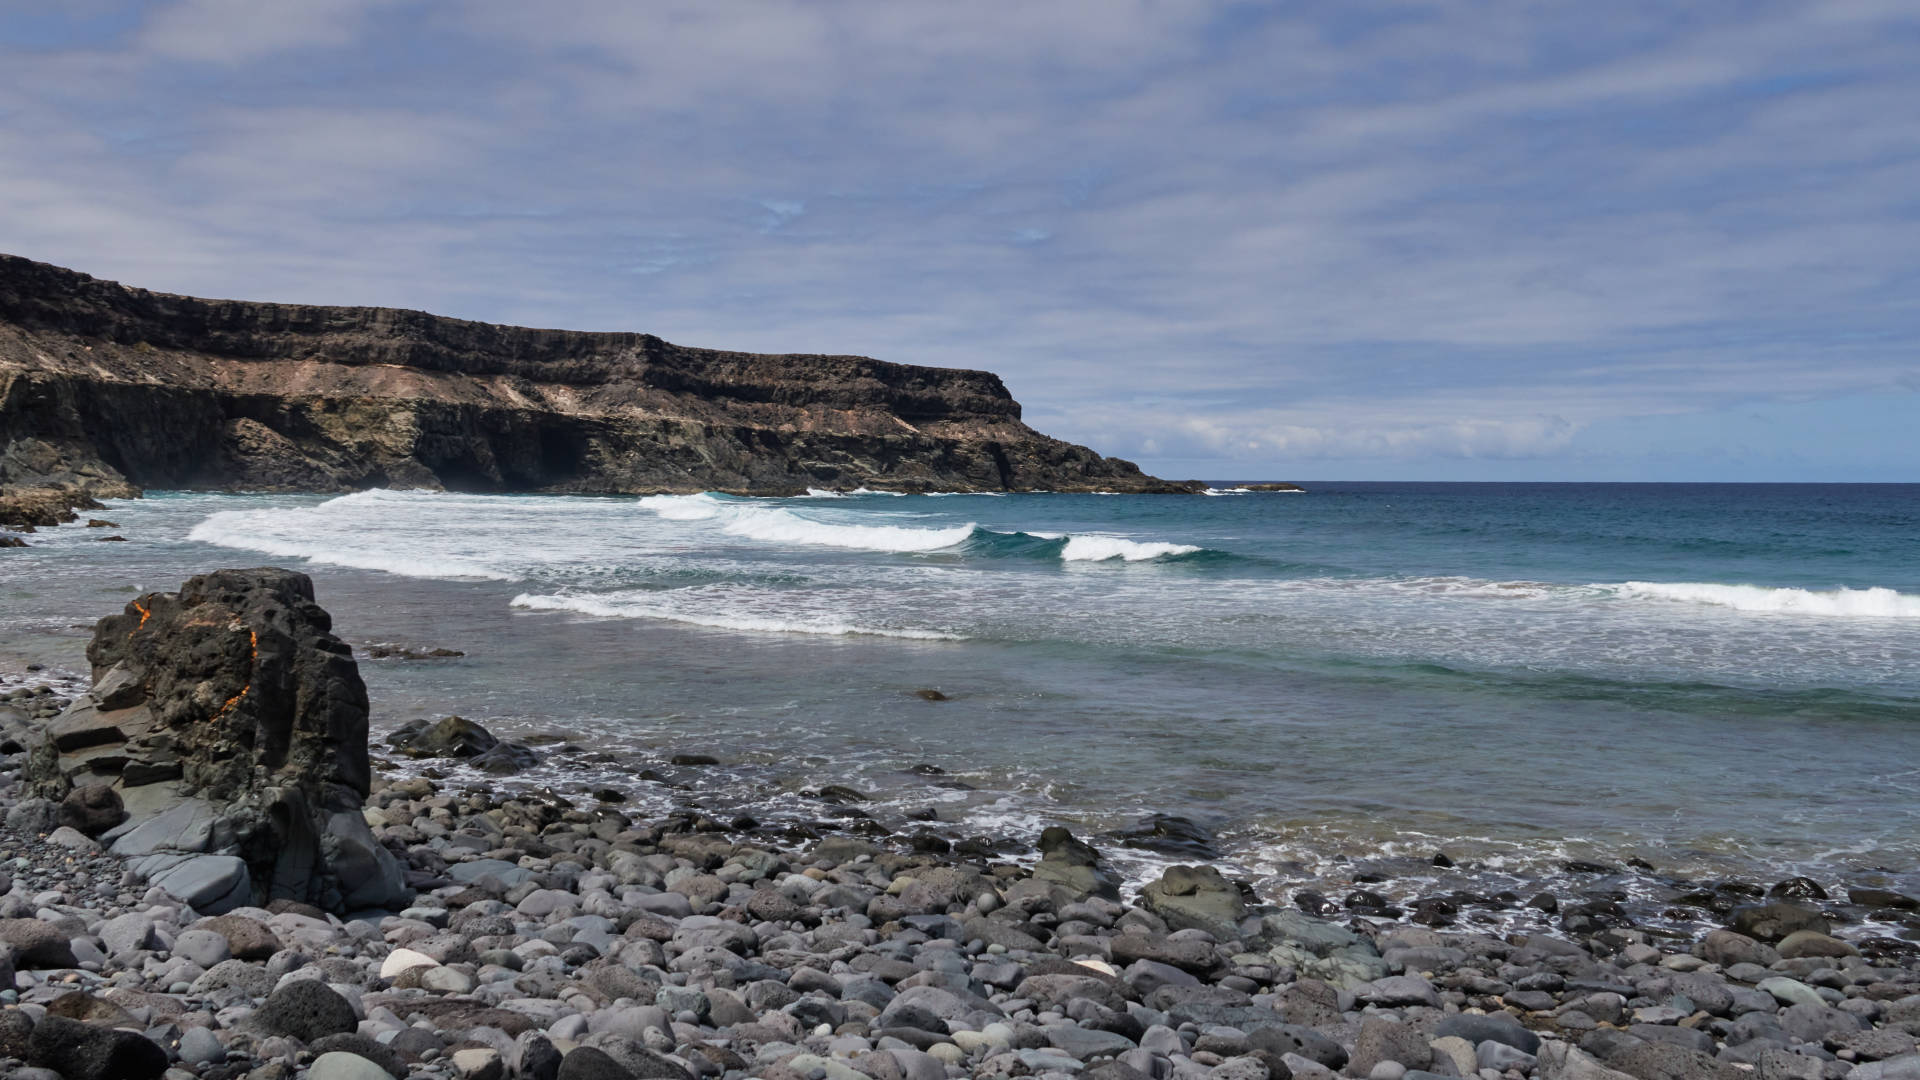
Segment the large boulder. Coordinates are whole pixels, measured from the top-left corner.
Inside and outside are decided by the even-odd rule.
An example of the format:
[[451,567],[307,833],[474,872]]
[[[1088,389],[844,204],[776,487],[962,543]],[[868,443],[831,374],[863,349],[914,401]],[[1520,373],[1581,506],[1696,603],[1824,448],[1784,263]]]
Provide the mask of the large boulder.
[[[284,898],[338,911],[399,905],[408,897],[400,865],[375,841],[360,812],[369,788],[368,699],[349,647],[331,633],[331,618],[315,601],[311,580],[303,573],[265,568],[219,571],[189,579],[177,593],[150,593],[98,623],[88,651],[94,686],[46,726],[29,750],[28,778],[42,796],[60,800],[82,791],[67,811],[89,810],[102,823],[117,800],[128,817],[101,836],[119,854],[140,856],[158,885],[177,880],[205,914]],[[245,865],[237,883],[227,874],[234,858]]]
[[1239,887],[1226,879],[1214,867],[1177,865],[1168,868],[1160,879],[1146,886],[1141,893],[1141,903],[1163,919],[1171,929],[1202,929],[1221,942],[1238,937],[1237,923],[1246,915],[1245,901]]

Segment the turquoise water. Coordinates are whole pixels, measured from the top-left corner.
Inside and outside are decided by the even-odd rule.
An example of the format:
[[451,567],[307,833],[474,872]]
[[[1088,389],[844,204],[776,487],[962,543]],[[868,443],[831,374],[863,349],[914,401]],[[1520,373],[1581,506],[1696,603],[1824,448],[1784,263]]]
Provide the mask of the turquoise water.
[[[638,782],[641,799],[693,798],[776,821],[820,818],[803,788],[841,782],[875,794],[872,815],[892,828],[932,809],[950,834],[1024,839],[1056,820],[1098,836],[1150,813],[1181,813],[1217,832],[1223,860],[1279,899],[1301,884],[1334,889],[1363,868],[1386,874],[1388,895],[1564,884],[1563,860],[1648,861],[1656,872],[1607,879],[1654,912],[1677,878],[1762,880],[1802,871],[1829,883],[1920,884],[1920,485],[1318,484],[1308,494],[915,496],[562,498],[371,492],[341,498],[167,494],[111,508],[129,544],[94,544],[98,530],[63,527],[0,559],[0,668],[32,660],[78,671],[85,623],[133,596],[216,566],[273,563],[307,570],[349,641],[465,649],[457,661],[363,661],[380,725],[455,711],[511,733],[565,733],[611,760],[562,755],[528,782],[581,786],[655,769],[687,791]],[[669,768],[664,760],[683,751],[719,756],[720,769]],[[1133,873],[1150,873],[1163,855],[1116,851]],[[1429,866],[1436,850],[1462,864],[1455,872]]]

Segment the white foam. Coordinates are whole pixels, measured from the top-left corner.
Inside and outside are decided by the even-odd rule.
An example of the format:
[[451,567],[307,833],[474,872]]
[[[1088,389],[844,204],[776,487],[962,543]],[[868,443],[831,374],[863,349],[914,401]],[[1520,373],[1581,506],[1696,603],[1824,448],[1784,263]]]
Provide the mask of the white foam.
[[[838,524],[806,517],[785,509],[717,498],[709,494],[677,496],[648,496],[637,503],[667,520],[682,521],[722,520],[724,534],[767,542],[898,553],[933,551],[962,543],[975,531],[973,522],[942,529],[925,529],[900,526]],[[812,488],[808,498],[843,498],[847,496]]]
[[827,617],[787,618],[745,614],[727,614],[681,611],[657,604],[590,595],[548,595],[520,594],[510,602],[512,607],[528,610],[562,611],[612,618],[654,619],[726,630],[827,635],[866,635],[918,640],[965,640],[964,636],[940,631],[862,626]]
[[1070,562],[1118,559],[1133,562],[1193,553],[1201,550],[1198,546],[1161,542],[1144,542],[1115,537],[1095,535],[1074,535],[1069,538],[1061,553],[1062,560]]
[[832,490],[813,488],[809,487],[806,492],[805,498],[835,499],[847,498],[850,494]]
[[1252,493],[1250,489],[1242,487],[1224,489],[1210,488],[1204,489],[1201,493],[1207,496],[1220,496],[1248,494]]
[[974,531],[976,525],[969,523],[945,529],[921,529],[897,526],[845,525],[817,521],[783,510],[755,509],[737,511],[724,529],[727,534],[770,542],[901,553],[931,551],[954,546],[966,540]]
[[1844,587],[1821,591],[1798,588],[1779,588],[1750,585],[1703,583],[1662,583],[1631,581],[1619,584],[1598,586],[1624,598],[1711,605],[1749,612],[1848,618],[1920,618],[1920,597],[1881,587],[1855,589]]
[[724,503],[708,493],[690,495],[661,495],[644,497],[638,500],[638,505],[654,512],[663,519],[685,521],[710,519],[720,515],[725,507]]
[[874,495],[896,497],[904,497],[906,493],[902,492],[870,489],[863,486],[851,490],[846,494],[853,495]]
[[[475,559],[440,550],[402,550],[389,543],[369,544],[364,530],[351,529],[344,535],[338,535],[371,505],[396,502],[393,492],[373,491],[352,494],[310,507],[216,512],[191,528],[186,538],[227,548],[302,559],[321,564],[379,571],[415,578],[515,580],[518,575]],[[414,493],[405,493],[410,498],[422,497]]]

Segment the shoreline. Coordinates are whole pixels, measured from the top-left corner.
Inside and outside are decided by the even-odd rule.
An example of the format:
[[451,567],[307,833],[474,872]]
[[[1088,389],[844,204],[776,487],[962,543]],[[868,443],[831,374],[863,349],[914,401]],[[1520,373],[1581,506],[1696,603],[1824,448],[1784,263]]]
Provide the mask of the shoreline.
[[[1716,852],[1712,872],[1690,874],[1648,863],[1638,854],[1571,842],[1529,849],[1523,840],[1478,835],[1456,827],[1444,838],[1398,828],[1387,839],[1369,839],[1351,831],[1329,837],[1304,824],[1278,833],[1241,823],[1220,832],[1175,812],[1091,813],[1018,804],[1015,791],[981,786],[925,762],[898,771],[896,787],[856,789],[832,766],[776,769],[765,763],[684,754],[701,741],[678,738],[661,744],[602,744],[570,731],[567,717],[495,725],[501,737],[526,740],[538,753],[509,774],[490,775],[458,759],[409,759],[385,744],[401,719],[381,719],[369,734],[373,765],[393,782],[422,779],[437,786],[486,788],[497,793],[544,794],[591,804],[595,790],[619,790],[625,808],[664,820],[689,815],[755,822],[749,830],[722,830],[741,842],[809,842],[846,834],[904,850],[941,844],[1030,868],[1041,856],[1035,840],[1049,825],[1062,824],[1106,852],[1106,863],[1130,897],[1171,866],[1197,861],[1215,865],[1269,905],[1292,906],[1297,896],[1327,897],[1344,916],[1498,935],[1559,931],[1557,915],[1526,902],[1545,892],[1573,905],[1590,896],[1618,906],[1620,922],[1656,935],[1696,935],[1712,928],[1735,902],[1765,896],[1784,881],[1818,882],[1819,900],[1842,940],[1882,939],[1881,948],[1920,956],[1920,912],[1847,903],[1848,882],[1812,865]],[[14,689],[53,677],[65,695],[85,690],[86,679],[71,673],[0,671],[0,710]],[[433,663],[446,659],[385,645],[386,657],[356,648],[358,662]],[[1862,862],[1850,887],[1899,890],[1901,873],[1875,873]],[[1353,908],[1342,901],[1356,890],[1382,899]]]
[[1184,865],[1123,900],[1104,857],[1059,829],[1040,838],[1041,857],[1021,866],[990,854],[899,850],[846,833],[794,843],[714,819],[693,805],[663,814],[629,814],[614,790],[584,801],[383,771],[364,812],[380,841],[403,859],[418,895],[407,910],[344,920],[285,902],[201,921],[75,836],[37,830],[49,808],[20,798],[17,754],[4,762],[5,850],[11,878],[0,916],[62,929],[73,961],[7,922],[20,988],[0,1013],[0,1052],[8,1053],[6,1012],[83,1018],[66,1038],[147,1040],[182,1077],[374,1077],[347,1053],[396,1077],[764,1077],[770,1080],[938,1080],[966,1075],[1330,1080],[1331,1075],[1400,1080],[1416,1072],[1491,1080],[1677,1080],[1682,1077],[1893,1080],[1920,1066],[1920,960],[1847,956],[1852,947],[1818,932],[1811,907],[1763,899],[1731,920],[1776,944],[1721,930],[1685,938],[1614,926],[1601,900],[1576,931],[1564,897],[1558,931],[1512,938],[1255,905],[1209,865]]

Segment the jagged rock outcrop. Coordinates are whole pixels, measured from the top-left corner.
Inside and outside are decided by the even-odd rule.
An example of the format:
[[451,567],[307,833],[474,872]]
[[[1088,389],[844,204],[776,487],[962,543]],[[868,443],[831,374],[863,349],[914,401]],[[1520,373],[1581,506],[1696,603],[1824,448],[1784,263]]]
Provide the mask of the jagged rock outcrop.
[[751,354],[681,347],[646,334],[570,332],[490,325],[395,309],[304,306],[197,299],[130,288],[17,257],[0,255],[0,485],[99,496],[126,495],[137,487],[328,491],[382,486],[571,493],[731,492],[788,495],[810,486],[903,490],[1194,491],[1143,474],[1132,464],[1036,433],[997,376],[984,372],[908,366],[853,356]]
[[310,578],[290,570],[225,570],[192,578],[176,593],[151,593],[129,603],[123,613],[100,619],[88,649],[94,686],[43,727],[22,734],[28,750],[27,778],[41,795],[115,823],[100,837],[115,853],[136,857],[132,868],[209,915],[282,897],[339,911],[396,904],[407,896],[402,872],[390,854],[375,841],[361,813],[371,778],[367,742],[369,705],[350,647],[332,634],[329,615],[315,603]]

